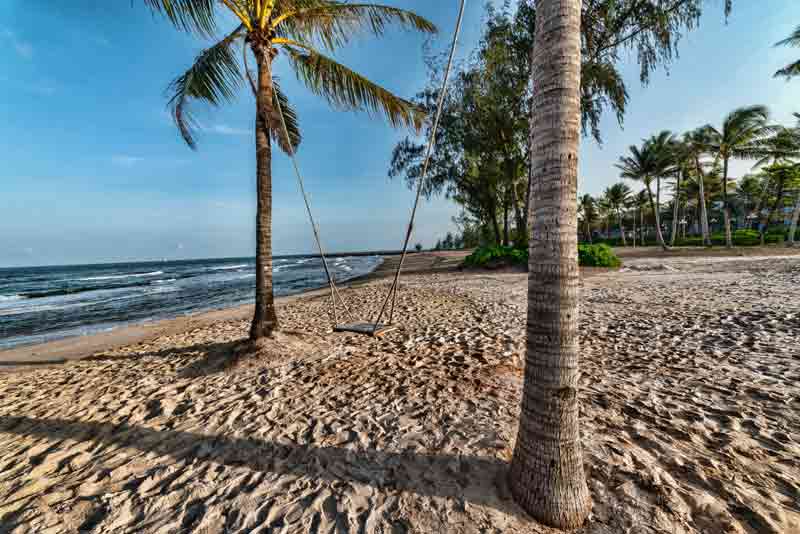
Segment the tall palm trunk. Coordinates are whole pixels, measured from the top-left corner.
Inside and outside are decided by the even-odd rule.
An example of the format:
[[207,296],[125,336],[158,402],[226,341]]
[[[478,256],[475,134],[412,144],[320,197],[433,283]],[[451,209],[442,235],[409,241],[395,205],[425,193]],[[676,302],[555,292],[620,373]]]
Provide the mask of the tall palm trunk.
[[258,90],[256,98],[257,113],[255,133],[257,174],[256,255],[256,288],[255,311],[250,331],[250,341],[255,342],[262,338],[270,336],[277,326],[277,318],[274,304],[273,285],[272,238],[271,234],[272,204],[271,148],[267,125],[264,121],[271,116],[272,98],[271,51],[263,46],[254,46],[253,51],[258,63]]
[[578,389],[579,367],[578,326],[579,302],[577,251],[577,178],[580,131],[581,0],[540,0],[537,5],[532,77],[534,85],[531,156],[531,207],[534,213],[530,242],[526,360],[521,416],[510,474],[511,491],[524,509],[546,524],[561,528],[574,528],[583,524],[592,506],[585,478],[579,429]]
[[730,215],[730,211],[727,192],[728,172],[728,158],[725,158],[723,162],[723,212],[725,232],[726,246],[728,248],[733,248],[733,243],[732,239]]
[[645,183],[648,196],[649,202],[654,213],[655,221],[656,238],[659,245],[665,251],[669,250],[669,247],[667,246],[662,234],[660,216],[658,206],[653,196],[649,181]]
[[623,226],[623,218],[621,210],[618,209],[618,223],[622,240],[622,244],[626,247],[627,245],[624,227]]
[[704,176],[699,162],[696,158],[696,167],[698,176],[700,219],[703,244],[706,246],[711,246],[706,203],[704,188]]
[[678,228],[679,203],[680,197],[680,189],[681,185],[682,171],[678,171],[676,178],[676,184],[675,195],[673,201],[673,216],[671,228],[670,242],[670,246],[675,246]]
[[632,215],[632,234],[633,248],[636,248],[637,233],[636,218],[636,209],[634,209]]
[[795,246],[795,236],[797,232],[798,224],[800,217],[800,191],[797,195],[796,204],[793,213],[791,222],[789,235],[788,242],[788,246],[792,247]]

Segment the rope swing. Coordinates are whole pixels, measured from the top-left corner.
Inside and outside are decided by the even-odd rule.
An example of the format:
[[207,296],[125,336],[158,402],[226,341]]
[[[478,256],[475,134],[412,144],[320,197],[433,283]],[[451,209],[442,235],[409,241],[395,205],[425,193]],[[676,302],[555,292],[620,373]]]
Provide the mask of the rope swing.
[[[295,149],[291,142],[280,100],[276,98],[277,110],[281,119],[283,133],[288,141],[289,153],[311,225],[319,254],[321,258],[330,291],[335,327],[335,331],[346,331],[377,336],[394,329],[392,325],[400,277],[412,235],[420,198],[425,182],[441,116],[464,14],[466,0],[460,0],[460,8],[439,96],[437,108],[426,151],[421,175],[417,184],[416,195],[406,233],[399,263],[394,276],[393,281],[375,321],[338,325],[337,300],[341,303],[349,320],[354,320],[345,300],[339,292],[332,274],[322,245],[319,231],[312,212],[301,173],[296,160]],[[380,323],[391,300],[387,325]],[[251,84],[255,85],[248,72]]]

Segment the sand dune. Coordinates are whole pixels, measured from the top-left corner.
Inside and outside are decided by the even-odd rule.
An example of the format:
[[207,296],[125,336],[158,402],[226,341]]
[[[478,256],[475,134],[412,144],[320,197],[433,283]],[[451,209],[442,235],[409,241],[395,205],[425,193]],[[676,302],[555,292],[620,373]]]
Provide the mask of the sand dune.
[[[526,281],[524,273],[487,275],[437,274],[406,278],[399,300],[403,328],[380,339],[332,333],[324,296],[294,300],[282,306],[283,332],[255,358],[228,364],[248,326],[242,319],[222,321],[55,367],[0,374],[0,532],[367,532],[554,532],[530,520],[509,498],[503,477],[513,445],[520,396]],[[666,260],[667,269],[651,269],[649,260],[631,259],[628,271],[591,276],[583,282],[582,344],[583,350],[582,429],[594,508],[584,533],[800,533],[800,258],[747,259],[721,262]],[[385,280],[345,292],[352,308],[366,317],[386,290]]]

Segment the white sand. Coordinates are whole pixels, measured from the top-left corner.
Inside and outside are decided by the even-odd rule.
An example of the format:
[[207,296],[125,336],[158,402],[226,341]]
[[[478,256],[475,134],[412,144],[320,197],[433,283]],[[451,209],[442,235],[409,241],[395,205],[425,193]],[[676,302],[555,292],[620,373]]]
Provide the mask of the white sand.
[[[381,533],[426,532],[553,532],[531,521],[508,497],[503,477],[514,439],[520,395],[526,279],[524,274],[439,275],[406,278],[399,305],[405,328],[380,340],[330,332],[323,297],[288,301],[280,311],[285,331],[255,359],[225,368],[236,340],[246,334],[246,320],[221,321],[56,367],[0,374],[0,532],[352,532]],[[800,258],[770,258],[716,262],[664,260],[668,268],[650,269],[650,260],[629,260],[627,272],[596,275],[584,281],[582,323],[583,370],[582,415],[587,471],[595,507],[585,533],[800,533]],[[346,292],[352,306],[366,316],[386,290],[386,281]]]

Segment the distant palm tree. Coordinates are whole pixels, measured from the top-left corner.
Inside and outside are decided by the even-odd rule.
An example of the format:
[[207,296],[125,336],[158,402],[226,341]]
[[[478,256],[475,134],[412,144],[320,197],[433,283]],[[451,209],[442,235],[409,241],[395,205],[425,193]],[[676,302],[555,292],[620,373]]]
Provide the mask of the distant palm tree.
[[640,242],[643,247],[646,243],[646,230],[645,213],[649,205],[649,197],[646,190],[642,190],[632,196],[631,204],[634,210],[634,218],[636,212],[638,212],[640,229],[639,227]]
[[578,206],[579,214],[584,224],[586,237],[589,243],[592,243],[592,226],[597,218],[597,209],[595,200],[590,194],[585,194],[580,197]]
[[[384,115],[391,125],[420,128],[425,116],[411,103],[398,97],[319,51],[320,47],[331,52],[348,43],[361,32],[381,36],[389,23],[396,23],[405,28],[430,33],[437,31],[431,22],[406,10],[370,4],[350,4],[344,1],[324,0],[143,0],[155,12],[165,15],[180,30],[209,37],[216,33],[218,22],[228,20],[225,10],[239,25],[214,45],[200,53],[191,67],[169,85],[170,105],[173,117],[185,142],[195,149],[194,128],[196,124],[189,106],[191,100],[199,100],[214,106],[233,100],[246,75],[256,101],[256,121],[255,133],[257,178],[256,253],[256,306],[250,333],[251,342],[269,336],[277,326],[272,283],[272,200],[271,139],[285,152],[292,155],[301,140],[296,113],[273,75],[273,62],[282,53],[301,81],[314,93],[324,98],[336,109],[365,111]],[[247,67],[248,50],[255,58],[257,75],[254,80]],[[244,73],[238,59],[237,45],[241,45]],[[285,120],[287,137],[279,109]]]
[[[777,71],[774,76],[777,77],[784,77],[788,79],[800,75],[800,60],[792,63]],[[785,46],[800,47],[800,24],[792,33],[789,37],[775,44],[775,46]]]
[[670,239],[670,245],[674,246],[676,242],[679,222],[679,210],[681,203],[683,189],[682,189],[687,177],[691,174],[694,163],[691,156],[690,148],[683,142],[676,140],[673,144],[673,158],[675,165],[675,183],[673,191],[673,212]]
[[686,148],[689,156],[694,163],[694,176],[699,189],[698,194],[699,214],[702,239],[705,246],[711,246],[710,234],[708,220],[707,205],[706,184],[707,178],[703,168],[702,158],[706,155],[709,145],[709,131],[705,128],[701,128],[684,134],[683,143]]
[[769,112],[765,106],[756,105],[737,109],[726,116],[720,129],[710,125],[704,127],[707,133],[708,151],[722,161],[722,197],[726,244],[729,249],[733,246],[730,221],[730,210],[728,202],[728,195],[729,163],[731,159],[757,159],[763,155],[763,151],[759,149],[758,142],[767,136],[771,131],[768,121]]
[[[672,149],[674,138],[671,132],[664,131],[644,142],[641,148],[634,145],[629,147],[630,155],[620,157],[620,161],[616,166],[621,172],[622,178],[640,181],[644,184],[648,199],[655,216],[656,235],[658,243],[665,251],[669,249],[665,242],[661,228],[660,213],[660,180],[674,172],[674,163]],[[655,179],[657,190],[654,198],[652,184]]]
[[627,244],[623,222],[623,210],[627,205],[630,199],[631,193],[631,188],[624,183],[619,182],[606,189],[605,193],[605,197],[611,208],[617,216],[619,229],[622,239],[623,246],[627,246]]

